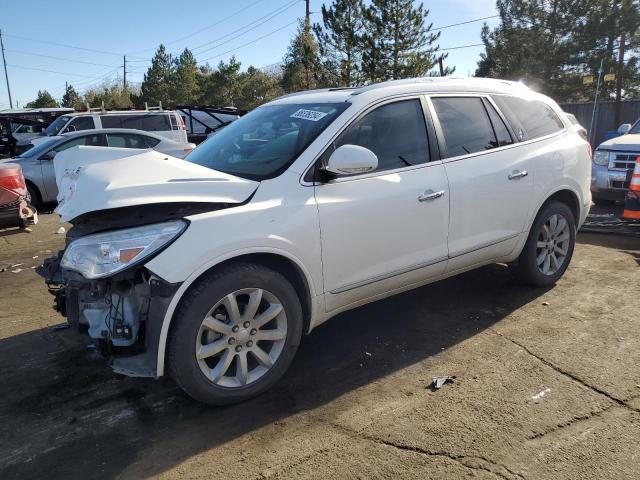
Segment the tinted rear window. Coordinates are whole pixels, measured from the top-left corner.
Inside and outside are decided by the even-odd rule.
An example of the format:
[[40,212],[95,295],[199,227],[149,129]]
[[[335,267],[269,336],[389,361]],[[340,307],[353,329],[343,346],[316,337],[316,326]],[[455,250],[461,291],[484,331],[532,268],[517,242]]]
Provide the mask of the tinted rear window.
[[135,129],[147,131],[171,131],[172,129],[168,114],[148,114],[144,115],[103,115],[101,118],[103,128],[120,128]]
[[506,96],[495,96],[494,99],[499,107],[511,121],[514,120],[520,125],[513,125],[520,139],[533,139],[556,133],[564,128],[563,123],[551,107],[540,101],[534,100],[526,100],[521,98]]

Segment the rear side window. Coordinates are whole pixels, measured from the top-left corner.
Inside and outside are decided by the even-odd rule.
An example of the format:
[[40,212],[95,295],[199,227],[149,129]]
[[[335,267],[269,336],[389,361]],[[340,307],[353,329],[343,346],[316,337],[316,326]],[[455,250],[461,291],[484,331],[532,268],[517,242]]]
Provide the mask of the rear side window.
[[147,136],[145,136],[143,137],[148,147],[151,148],[155,147],[159,142],[160,144],[160,140],[156,138]]
[[142,116],[142,130],[149,131],[171,131],[172,129],[170,121],[170,116],[166,114],[156,114],[154,115]]
[[376,171],[389,170],[424,163],[430,161],[425,120],[420,100],[407,100],[387,104],[379,107],[359,119],[346,130],[335,143],[334,147],[330,152],[342,145],[348,144],[361,146],[372,150],[378,158],[378,167]]
[[76,131],[86,130],[95,128],[94,121],[91,116],[80,116],[75,118],[71,121],[69,125],[74,126]]
[[481,99],[476,97],[446,97],[440,98],[434,97],[432,101],[444,135],[448,158],[488,150],[500,146],[485,108]]
[[491,104],[486,100],[485,106],[489,115],[491,123],[493,127],[495,133],[498,146],[503,146],[512,144],[513,140],[504,122]]
[[146,143],[143,137],[139,135],[133,134],[127,134],[116,133],[112,134],[107,134],[107,145],[110,147],[125,148],[144,149],[148,148]]
[[522,139],[534,139],[555,133],[562,130],[564,126],[562,122],[551,107],[540,101],[536,100],[526,100],[521,98],[506,96],[495,96],[494,99],[499,107],[509,119],[514,118],[519,125],[516,129],[517,132],[520,127],[523,131],[517,133]]

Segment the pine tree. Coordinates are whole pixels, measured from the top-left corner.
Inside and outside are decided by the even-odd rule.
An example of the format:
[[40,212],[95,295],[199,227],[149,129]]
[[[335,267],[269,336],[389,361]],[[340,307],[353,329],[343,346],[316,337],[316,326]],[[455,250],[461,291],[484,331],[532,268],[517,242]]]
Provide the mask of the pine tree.
[[329,76],[325,66],[321,61],[319,54],[319,47],[313,35],[310,23],[308,20],[301,21],[296,34],[289,46],[283,62],[283,69],[282,86],[285,92],[292,92],[312,89],[326,86],[330,80],[327,80]]
[[250,110],[273,99],[282,93],[280,83],[280,79],[276,76],[251,66],[246,71],[240,75],[238,92],[236,96],[236,107],[246,110]]
[[[478,64],[476,75],[481,76],[520,80],[560,101],[581,101],[593,98],[596,82],[583,82],[584,77],[597,77],[601,59],[604,66],[604,73],[617,73],[617,49],[621,32],[637,32],[640,28],[640,0],[594,0],[578,2],[574,0],[497,0],[497,6],[500,16],[500,25],[491,31],[485,24],[481,34],[485,49]],[[638,44],[631,41],[628,45],[624,71],[625,95],[629,97],[639,92],[633,87],[640,79]],[[602,98],[612,97],[615,86],[615,82],[601,85]]]
[[175,65],[171,55],[167,53],[165,47],[161,44],[153,57],[151,65],[145,74],[141,86],[140,102],[146,102],[150,105],[156,105],[160,102],[167,106],[174,104],[174,100],[171,95],[174,91],[173,85],[175,69]]
[[65,93],[62,98],[61,106],[66,107],[73,108],[77,110],[82,108],[82,100],[80,96],[76,91],[72,85],[68,85],[66,89]]
[[241,63],[236,60],[235,56],[232,56],[229,62],[220,61],[216,69],[212,70],[207,65],[202,71],[206,76],[202,81],[203,90],[202,101],[207,104],[221,107],[236,106],[236,97],[238,93]]
[[320,55],[324,60],[328,70],[335,72],[338,84],[342,86],[354,86],[360,84],[360,68],[362,44],[362,39],[364,32],[364,21],[363,17],[364,5],[363,0],[334,0],[332,5],[328,8],[323,4],[321,8],[322,18],[322,25],[316,24],[312,27],[318,40]]
[[[429,11],[424,9],[423,4],[415,6],[412,0],[372,0],[370,6],[365,9],[366,33],[363,40],[364,46],[362,57],[362,70],[367,81],[374,82],[382,80],[424,76],[436,63],[435,54],[439,48],[436,43],[441,33],[431,33],[432,24],[425,24]],[[452,69],[445,73],[452,73]]]
[[181,55],[176,59],[175,76],[173,84],[173,90],[172,98],[176,105],[181,104],[195,104],[200,96],[200,86],[198,80],[198,70],[197,63],[191,51],[185,48]]
[[59,107],[58,103],[51,95],[47,90],[39,90],[36,99],[26,104],[26,108],[52,108]]

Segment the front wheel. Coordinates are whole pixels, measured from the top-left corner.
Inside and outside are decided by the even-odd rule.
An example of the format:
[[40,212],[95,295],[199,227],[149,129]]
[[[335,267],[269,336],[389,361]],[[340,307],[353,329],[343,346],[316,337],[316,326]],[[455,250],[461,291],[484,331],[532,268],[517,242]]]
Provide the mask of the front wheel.
[[169,366],[174,379],[187,394],[204,403],[222,405],[239,402],[259,394],[271,387],[286,371],[296,353],[302,334],[302,308],[294,288],[281,274],[260,265],[248,264],[236,264],[211,274],[185,295],[175,318],[169,346]]
[[526,243],[514,268],[516,275],[523,281],[537,287],[545,287],[554,285],[562,276],[568,267],[574,250],[576,230],[574,217],[572,211],[562,202],[551,202],[540,211],[533,224]]

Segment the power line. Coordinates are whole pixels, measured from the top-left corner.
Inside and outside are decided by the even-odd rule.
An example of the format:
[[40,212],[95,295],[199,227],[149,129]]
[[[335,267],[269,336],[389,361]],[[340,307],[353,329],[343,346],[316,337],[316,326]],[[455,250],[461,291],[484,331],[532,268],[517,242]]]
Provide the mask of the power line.
[[[89,78],[93,78],[92,76],[74,73],[57,71],[32,67],[28,67],[11,64],[11,65],[7,64],[7,66],[11,66],[13,68],[38,71],[63,75]],[[118,70],[120,67],[118,65]]]
[[438,49],[437,51],[445,51],[461,49],[474,47],[483,46],[485,45],[482,43],[478,43],[480,44],[471,44],[453,47],[443,48]]
[[235,48],[224,52],[206,59],[198,62],[200,65],[204,62],[208,62],[208,61],[225,55],[233,52],[244,47],[255,43],[284,29],[298,22],[297,19],[281,27],[266,34],[251,41],[241,45]]
[[85,51],[96,53],[106,54],[113,55],[120,57],[122,56],[122,53],[118,53],[114,52],[99,50],[82,47],[54,42],[36,39],[10,34],[4,34],[5,36],[24,40],[53,45],[65,48],[68,48]]
[[429,31],[437,31],[442,30],[453,27],[458,26],[464,25],[481,21],[485,20],[499,17],[501,15],[491,15],[493,16],[489,16],[470,20],[452,24],[448,25],[441,26],[436,28],[433,28]]
[[[220,41],[236,33],[249,28],[255,28],[265,23],[300,2],[300,0],[294,0],[286,3],[273,11],[229,33],[210,41],[206,42],[190,49],[194,51],[203,47]],[[249,32],[244,32],[224,42],[220,44],[222,45]],[[217,47],[219,44],[208,49],[202,50],[199,54],[203,53]]]
[[97,66],[111,67],[111,65],[99,63],[90,62],[79,60],[75,60],[67,58],[55,56],[46,55],[37,53],[24,51],[20,50],[6,49],[6,51],[21,54],[34,56],[64,61],[75,63],[79,63]]
[[[204,31],[214,27],[245,11],[259,3],[265,0],[257,0],[249,5],[222,19],[214,23],[204,27],[192,33],[185,36],[179,38],[170,42],[165,43],[165,45],[170,45],[192,37]],[[154,48],[149,48],[141,50],[135,51],[129,53],[132,54],[139,53],[151,50],[154,50]]]

